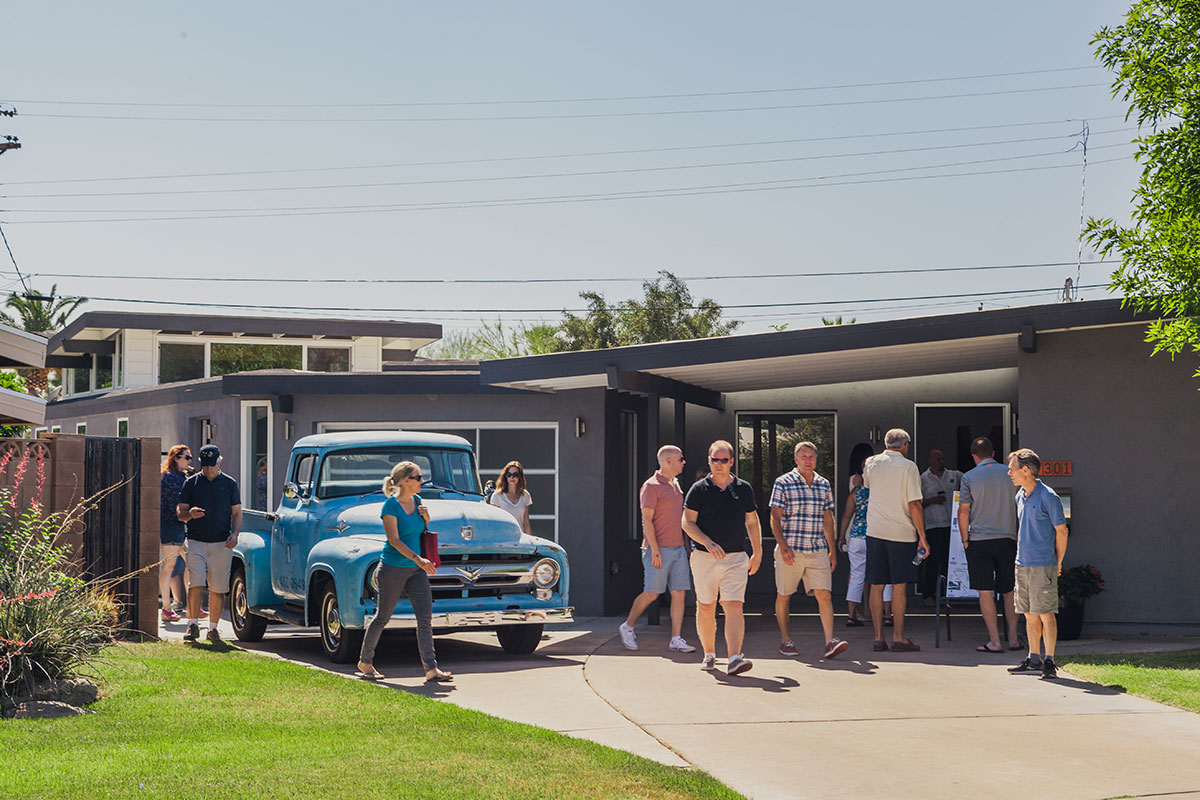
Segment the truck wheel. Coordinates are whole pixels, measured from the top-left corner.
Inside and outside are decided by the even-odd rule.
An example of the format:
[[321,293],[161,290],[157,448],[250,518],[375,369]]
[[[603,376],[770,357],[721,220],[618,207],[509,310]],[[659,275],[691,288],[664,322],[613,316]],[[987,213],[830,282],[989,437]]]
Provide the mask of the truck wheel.
[[253,613],[249,610],[248,591],[244,567],[239,565],[234,569],[230,586],[230,615],[235,635],[238,640],[248,642],[257,642],[263,638],[268,623],[266,619]]
[[362,629],[347,629],[342,624],[334,581],[328,581],[322,586],[320,609],[320,627],[322,644],[328,658],[335,663],[350,663],[356,661],[360,652],[364,633]]
[[500,644],[505,652],[514,655],[524,655],[532,653],[537,647],[540,642],[544,627],[542,624],[523,624],[497,627],[496,632]]

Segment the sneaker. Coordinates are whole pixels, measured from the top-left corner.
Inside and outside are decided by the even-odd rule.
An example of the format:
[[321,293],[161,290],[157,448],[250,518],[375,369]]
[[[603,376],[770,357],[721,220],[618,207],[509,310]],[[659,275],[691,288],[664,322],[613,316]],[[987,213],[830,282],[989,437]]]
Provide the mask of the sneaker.
[[729,660],[727,668],[727,675],[734,676],[744,673],[750,670],[754,664],[740,654],[732,656]]
[[183,639],[189,641],[198,641],[200,634],[199,625],[195,622],[189,622],[186,633],[184,635]]
[[1043,659],[1041,670],[1041,679],[1055,679],[1057,676],[1057,669],[1052,658],[1048,657]]
[[206,634],[206,638],[210,643],[217,644],[223,644],[222,640],[218,631],[216,628],[210,628]]
[[180,615],[172,610],[167,610],[161,611],[161,620],[164,622],[173,622],[178,621],[181,619]]
[[824,653],[824,658],[831,659],[844,652],[848,647],[848,643],[835,637],[831,641],[827,643]]
[[181,614],[185,609],[185,604],[182,602],[176,602],[172,604],[171,609],[173,611],[177,614]]
[[778,651],[781,655],[788,656],[798,656],[798,651],[792,640],[787,640],[780,645]]
[[701,669],[707,671],[712,671],[716,669],[716,658],[715,654],[709,653],[704,655],[701,666]]
[[1040,671],[1042,667],[1040,662],[1035,662],[1032,658],[1026,657],[1016,666],[1008,669],[1009,673],[1015,674]]
[[619,633],[622,644],[626,649],[633,651],[638,650],[637,638],[634,629],[624,622],[619,627]]
[[688,643],[680,636],[671,637],[668,647],[669,650],[687,653],[694,652],[696,648]]

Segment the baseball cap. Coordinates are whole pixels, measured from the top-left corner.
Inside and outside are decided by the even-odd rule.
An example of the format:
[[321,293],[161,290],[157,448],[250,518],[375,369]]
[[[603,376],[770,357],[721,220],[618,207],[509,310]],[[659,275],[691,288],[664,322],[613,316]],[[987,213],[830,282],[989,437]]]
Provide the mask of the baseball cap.
[[221,454],[217,446],[210,444],[202,447],[199,451],[199,462],[201,466],[216,466],[221,457]]

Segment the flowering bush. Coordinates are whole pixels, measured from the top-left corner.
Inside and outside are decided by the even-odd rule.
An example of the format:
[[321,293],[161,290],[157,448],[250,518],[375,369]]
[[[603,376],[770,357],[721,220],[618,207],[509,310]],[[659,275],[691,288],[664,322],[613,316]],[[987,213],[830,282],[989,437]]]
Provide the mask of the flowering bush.
[[[41,483],[39,479],[36,496],[26,508],[19,508],[13,493],[0,489],[0,700],[9,700],[45,680],[70,676],[92,660],[113,640],[118,624],[116,608],[110,589],[112,581],[86,581],[77,575],[67,548],[59,544],[60,537],[79,523],[90,503],[82,503],[66,513],[44,513],[40,505]],[[17,467],[17,479],[23,478],[28,459],[23,457]]]
[[1068,568],[1063,570],[1058,580],[1058,590],[1060,600],[1065,603],[1080,603],[1104,591],[1104,581],[1098,569],[1089,564]]

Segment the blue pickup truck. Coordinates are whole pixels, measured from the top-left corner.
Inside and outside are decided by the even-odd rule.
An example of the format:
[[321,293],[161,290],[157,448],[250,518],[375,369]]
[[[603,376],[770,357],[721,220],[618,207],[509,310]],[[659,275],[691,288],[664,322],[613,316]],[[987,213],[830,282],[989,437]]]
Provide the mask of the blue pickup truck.
[[[380,485],[397,462],[414,461],[427,479],[420,494],[431,515],[429,529],[437,533],[442,564],[431,578],[434,632],[494,629],[505,652],[524,655],[538,647],[545,624],[572,621],[566,551],[552,541],[525,534],[511,515],[484,502],[470,443],[460,437],[441,434],[394,431],[320,434],[299,439],[292,450],[281,501],[275,513],[244,510],[242,528],[234,554],[230,590],[230,608],[235,635],[242,641],[259,641],[270,622],[319,627],[324,651],[337,664],[356,661],[365,629],[377,612],[374,574],[386,538],[379,514],[384,500]],[[393,611],[389,628],[415,628],[415,618],[408,600],[402,597]]]

